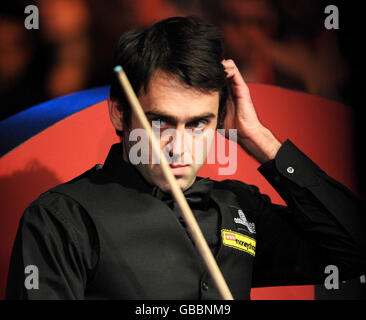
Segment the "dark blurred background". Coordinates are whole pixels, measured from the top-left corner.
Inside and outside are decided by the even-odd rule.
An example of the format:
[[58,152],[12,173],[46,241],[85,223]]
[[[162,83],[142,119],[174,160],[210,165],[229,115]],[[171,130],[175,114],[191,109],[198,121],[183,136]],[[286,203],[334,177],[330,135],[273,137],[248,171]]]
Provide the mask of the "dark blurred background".
[[[119,36],[128,29],[148,26],[161,19],[178,15],[195,15],[215,24],[222,30],[226,39],[226,58],[233,58],[247,81],[274,85],[319,95],[345,104],[355,112],[355,140],[359,153],[357,158],[359,174],[359,194],[365,199],[365,175],[363,150],[365,83],[363,73],[365,69],[364,49],[362,43],[365,39],[364,12],[357,1],[295,0],[110,0],[106,1],[90,0],[2,0],[0,8],[0,121],[27,108],[47,100],[77,91],[110,83],[112,75],[112,53]],[[327,30],[324,26],[324,21],[327,16],[324,12],[325,6],[333,4],[339,8],[340,25],[338,30]],[[24,26],[24,20],[29,15],[24,13],[24,8],[31,4],[38,6],[40,17],[39,30],[27,30]]]
[[[316,0],[141,0],[134,1],[118,0],[101,1],[95,0],[57,0],[11,1],[3,0],[0,10],[0,91],[2,104],[0,110],[1,120],[26,108],[46,100],[90,87],[108,84],[111,76],[112,64],[111,60],[113,49],[121,33],[132,28],[144,27],[166,17],[177,15],[197,15],[217,25],[223,32],[226,38],[226,56],[234,59],[248,82],[271,84],[323,96],[348,104],[352,102],[350,91],[351,71],[351,62],[345,29],[350,27],[345,19],[346,12],[340,5],[340,30],[327,30],[324,26],[326,1]],[[39,8],[40,18],[40,30],[27,30],[24,26],[24,20],[28,15],[24,13],[24,7],[33,3]]]

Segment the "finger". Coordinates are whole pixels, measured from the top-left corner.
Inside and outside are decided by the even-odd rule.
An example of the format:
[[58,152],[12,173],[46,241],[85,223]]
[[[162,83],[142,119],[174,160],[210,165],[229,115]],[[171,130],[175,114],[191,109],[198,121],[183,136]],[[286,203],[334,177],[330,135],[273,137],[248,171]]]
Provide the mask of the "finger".
[[222,63],[227,74],[227,77],[230,81],[231,85],[231,91],[234,97],[238,98],[242,98],[249,99],[250,96],[249,89],[242,76],[234,61],[231,59],[227,59],[229,60],[223,60]]
[[227,75],[227,78],[231,78],[233,77],[235,73],[235,69],[233,68],[226,68],[224,69]]
[[229,71],[233,72],[234,70],[234,64],[232,63],[228,60],[223,60],[222,63],[224,67],[224,70],[227,72],[231,72]]
[[224,70],[226,73],[226,78],[230,78],[234,77],[235,73],[235,67],[231,66],[224,66]]
[[222,65],[223,63],[224,67],[236,67],[236,66],[235,62],[231,59],[227,59],[229,60],[222,60]]
[[240,72],[235,63],[232,59],[227,59],[229,60],[223,60],[222,63],[225,69],[226,72],[230,74],[230,77],[234,77],[234,82],[239,85],[243,85],[246,86],[246,84]]

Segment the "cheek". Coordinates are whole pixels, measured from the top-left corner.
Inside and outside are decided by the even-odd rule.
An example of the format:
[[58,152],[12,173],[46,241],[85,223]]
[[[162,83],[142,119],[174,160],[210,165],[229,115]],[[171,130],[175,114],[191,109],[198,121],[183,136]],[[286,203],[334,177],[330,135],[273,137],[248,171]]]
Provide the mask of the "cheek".
[[205,135],[206,143],[208,147],[209,150],[215,138],[216,131],[216,127],[217,123],[216,121],[215,125],[207,130],[206,131]]
[[198,136],[193,138],[193,142],[192,145],[193,147],[191,151],[191,155],[197,165],[202,165],[205,161],[212,144],[214,136],[214,130],[204,130],[206,131],[202,134]]

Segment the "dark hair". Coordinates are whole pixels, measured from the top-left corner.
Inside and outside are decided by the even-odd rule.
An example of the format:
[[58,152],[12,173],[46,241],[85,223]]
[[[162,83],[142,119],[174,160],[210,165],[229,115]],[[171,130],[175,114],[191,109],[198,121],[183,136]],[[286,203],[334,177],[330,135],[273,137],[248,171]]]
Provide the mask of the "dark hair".
[[[128,31],[122,35],[117,45],[114,55],[114,65],[121,65],[126,73],[136,94],[140,95],[142,88],[146,92],[151,77],[155,71],[160,70],[175,77],[184,83],[196,89],[211,91],[219,91],[219,98],[218,126],[221,126],[226,113],[226,102],[228,94],[226,75],[222,64],[223,56],[223,50],[222,45],[223,37],[220,31],[213,25],[205,22],[195,17],[173,17],[161,21],[146,29]],[[124,124],[130,126],[131,109],[116,77],[113,77],[110,92],[110,97],[117,102],[123,112]],[[121,132],[117,132],[121,137]]]

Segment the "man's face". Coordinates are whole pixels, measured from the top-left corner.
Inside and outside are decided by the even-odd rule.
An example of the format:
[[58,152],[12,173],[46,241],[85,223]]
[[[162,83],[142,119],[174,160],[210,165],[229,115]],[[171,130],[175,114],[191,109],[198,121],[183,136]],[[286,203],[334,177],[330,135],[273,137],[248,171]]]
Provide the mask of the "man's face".
[[[139,97],[140,103],[160,143],[160,147],[168,157],[172,171],[181,189],[184,190],[191,186],[195,180],[196,175],[206,159],[217,124],[218,117],[219,97],[219,92],[205,92],[190,88],[166,73],[156,72],[151,78],[147,92],[142,92]],[[146,146],[149,150],[149,164],[137,164],[138,170],[150,184],[156,185],[164,191],[171,190],[165,179],[160,165],[154,161],[152,156],[151,143]],[[134,112],[131,116],[131,126],[123,130],[124,147],[128,156],[132,146],[138,142],[127,138],[132,130],[142,128]]]

